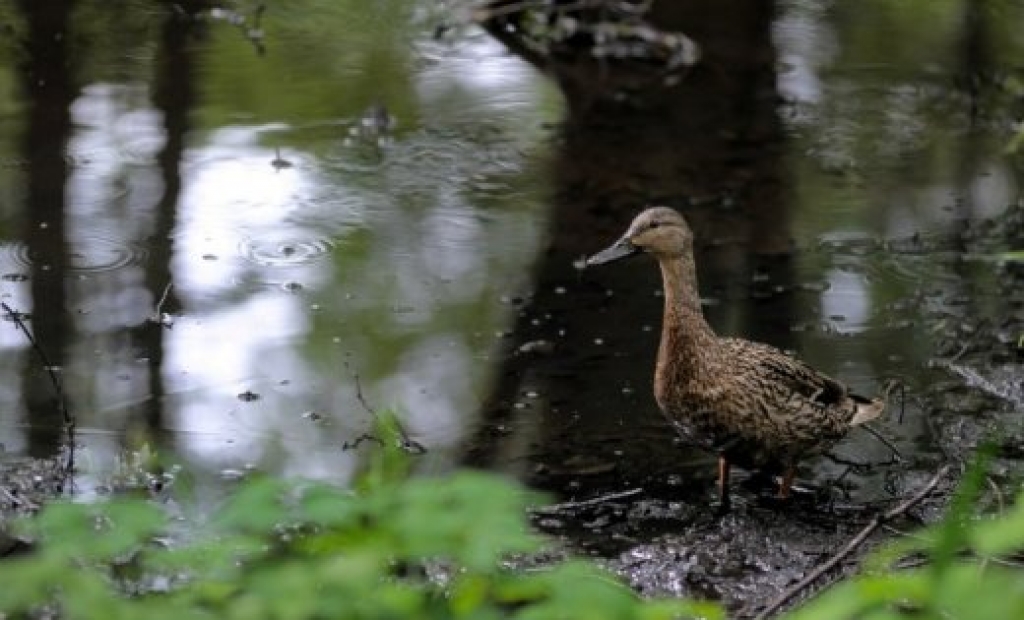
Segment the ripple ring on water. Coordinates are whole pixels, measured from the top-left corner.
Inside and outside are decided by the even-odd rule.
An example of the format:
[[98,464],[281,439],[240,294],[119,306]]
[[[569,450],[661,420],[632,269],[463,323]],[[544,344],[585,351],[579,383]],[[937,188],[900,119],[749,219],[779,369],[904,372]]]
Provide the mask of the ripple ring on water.
[[333,250],[334,242],[328,239],[245,239],[240,244],[239,253],[244,259],[261,266],[272,267],[293,267],[309,264],[318,260]]
[[[132,265],[144,264],[149,253],[143,245],[129,241],[119,240],[93,235],[72,239],[65,247],[65,257],[67,270],[78,273],[100,273],[115,270]],[[17,241],[0,244],[0,257],[6,256],[15,264],[23,268],[53,266],[55,257],[46,255],[23,242]]]

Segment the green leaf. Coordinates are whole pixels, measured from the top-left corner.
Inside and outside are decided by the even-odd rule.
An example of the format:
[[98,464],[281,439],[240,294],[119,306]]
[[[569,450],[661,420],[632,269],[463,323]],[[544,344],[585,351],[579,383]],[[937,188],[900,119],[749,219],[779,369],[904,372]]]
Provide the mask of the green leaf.
[[272,532],[274,528],[289,519],[290,515],[283,502],[289,488],[285,482],[269,478],[257,478],[244,485],[218,514],[214,520],[214,525],[223,530],[264,534]]
[[1024,584],[1019,571],[991,565],[986,567],[974,562],[964,562],[950,568],[930,593],[934,600],[933,606],[941,612],[943,617],[966,618],[973,620],[1000,620],[1024,617]]
[[813,599],[793,612],[785,616],[785,620],[812,620],[854,618],[871,611],[885,607],[894,602],[911,603],[928,599],[929,581],[921,571],[907,571],[882,575],[859,576],[831,587],[823,594]]
[[643,620],[678,620],[682,618],[689,618],[705,620],[725,620],[726,616],[724,611],[718,603],[704,601],[668,600],[657,600],[648,602],[639,609],[638,617]]
[[299,501],[301,518],[306,521],[329,527],[351,526],[362,513],[357,498],[350,492],[341,490],[337,488],[319,484],[311,486],[305,490]]
[[545,572],[545,577],[553,585],[546,598],[523,608],[514,616],[523,620],[540,620],[555,617],[574,617],[596,620],[629,617],[638,607],[639,599],[633,591],[618,581],[611,575],[581,561],[570,561]]
[[471,574],[463,576],[454,582],[449,589],[450,608],[457,617],[469,617],[478,611],[486,602],[490,591],[490,581],[480,574]]
[[1018,551],[1024,548],[1024,494],[1018,499],[1011,511],[996,519],[989,521],[976,523],[971,533],[971,544],[980,553],[990,555],[998,555]]
[[945,566],[954,561],[957,555],[969,542],[969,534],[968,525],[971,521],[974,507],[983,487],[985,486],[987,467],[993,452],[993,445],[987,444],[979,447],[975,462],[968,467],[949,505],[945,518],[934,528],[935,538],[929,549],[931,560],[931,570],[941,572]]

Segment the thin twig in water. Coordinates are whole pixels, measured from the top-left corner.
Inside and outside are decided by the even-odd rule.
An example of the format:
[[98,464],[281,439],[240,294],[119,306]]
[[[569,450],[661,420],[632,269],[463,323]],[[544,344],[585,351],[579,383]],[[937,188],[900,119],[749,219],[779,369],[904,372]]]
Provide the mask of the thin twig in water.
[[564,502],[546,506],[534,507],[531,512],[547,514],[569,512],[583,508],[601,504],[607,502],[634,496],[643,492],[643,488],[635,488],[627,490],[608,494],[592,498],[585,500]]
[[359,374],[351,370],[346,361],[346,366],[352,374],[355,386],[357,401],[363,406],[364,410],[375,418],[377,417],[377,412],[368,402],[363,393],[361,386],[361,382]]
[[897,462],[903,462],[904,458],[896,446],[869,423],[865,423],[860,426],[891,451]]
[[345,451],[358,448],[361,443],[368,441],[377,443],[383,447],[384,443],[379,437],[367,433],[363,433],[350,442],[348,441],[344,442],[342,446],[342,450]]
[[756,616],[754,620],[765,620],[789,601],[846,558],[865,542],[875,531],[890,521],[902,515],[926,498],[951,469],[951,465],[947,464],[940,468],[930,480],[913,496],[896,506],[884,512],[877,514],[873,520],[856,535],[838,552],[772,601]]
[[835,487],[839,485],[854,469],[854,465],[847,465],[845,470],[837,477],[833,480],[831,486]]
[[547,9],[547,14],[564,13],[597,7],[604,4],[604,0],[582,0],[573,4],[550,7],[547,3],[536,0],[527,0],[494,7],[484,7],[478,8],[473,12],[472,17],[476,22],[488,21],[500,17],[504,17],[521,13],[531,9]]
[[904,420],[905,408],[906,392],[905,385],[902,381],[899,383],[900,395],[900,413],[898,419],[898,424],[902,425]]
[[159,317],[162,311],[162,307],[166,301],[171,290],[173,286],[173,282],[168,282],[163,291],[162,295],[155,308],[155,315]]
[[19,314],[3,301],[0,305],[9,317],[26,337],[35,352],[40,359],[49,377],[56,394],[63,419],[70,433],[74,425],[74,420],[67,407],[61,382],[45,352],[22,320]]
[[173,287],[173,282],[168,282],[164,289],[160,299],[154,308],[153,314],[149,317],[149,321],[168,329],[172,328],[175,320],[169,315],[165,315],[162,311],[163,306],[166,302]]
[[884,461],[861,461],[839,455],[832,452],[822,453],[821,456],[838,465],[842,465],[853,469],[858,472],[869,471],[877,467],[891,465],[899,463],[899,459],[894,456]]
[[[411,438],[399,421],[393,418],[392,422],[400,438],[399,447],[404,451],[411,454],[424,454],[428,451],[421,443]],[[360,376],[345,362],[345,366],[353,376],[357,400],[379,425],[380,418],[375,409],[371,407],[364,395],[361,386]],[[374,440],[383,445],[383,441],[378,437],[365,433],[351,443],[345,442],[343,449],[351,449],[356,447],[365,440]]]

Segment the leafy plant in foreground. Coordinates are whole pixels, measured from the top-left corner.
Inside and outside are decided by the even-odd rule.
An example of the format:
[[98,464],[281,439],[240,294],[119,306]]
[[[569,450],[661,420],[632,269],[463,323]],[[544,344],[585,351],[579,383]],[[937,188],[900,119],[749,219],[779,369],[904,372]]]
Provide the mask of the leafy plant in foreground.
[[[790,620],[805,620],[962,618],[973,620],[1004,620],[1010,618],[1024,618],[1024,565],[1018,561],[1024,546],[1024,492],[1007,512],[996,517],[977,517],[974,513],[976,501],[986,480],[984,458],[978,464],[969,469],[942,522],[909,537],[884,547],[867,561],[865,573],[841,582],[786,618]],[[900,558],[919,558],[916,567],[900,570],[890,569]]]
[[[713,604],[678,601],[644,601],[608,574],[583,561],[572,561],[532,570],[512,567],[507,559],[541,550],[544,540],[530,531],[524,516],[533,497],[497,475],[462,471],[445,478],[408,478],[400,462],[401,437],[378,428],[378,443],[386,447],[351,492],[324,484],[288,482],[261,476],[244,482],[195,540],[177,545],[159,542],[173,528],[162,507],[141,499],[120,499],[98,504],[52,503],[36,517],[19,522],[20,531],[40,542],[27,556],[0,560],[0,618],[58,614],[66,618],[194,618],[367,619],[427,618],[616,619],[723,618],[722,610]],[[785,618],[792,620],[959,618],[990,620],[1024,617],[1024,572],[1009,560],[1024,549],[1024,497],[998,517],[978,519],[972,511],[985,481],[983,464],[970,470],[942,523],[882,549],[866,563],[866,573],[841,582]],[[916,568],[897,570],[889,568],[907,558],[920,560]]]
[[462,471],[446,478],[417,478],[359,486],[356,492],[321,484],[288,482],[264,477],[246,481],[216,515],[201,539],[178,545],[162,545],[155,542],[170,524],[161,508],[144,500],[116,500],[99,504],[53,503],[35,518],[19,523],[22,532],[40,541],[34,553],[0,562],[0,616],[13,617],[51,608],[65,618],[278,618],[286,620],[313,618],[513,618],[663,619],[693,616],[722,617],[717,606],[676,601],[644,601],[611,576],[586,563],[571,561],[536,571],[514,570],[505,561],[513,555],[539,551],[543,541],[529,530],[525,517],[529,495],[496,475]]

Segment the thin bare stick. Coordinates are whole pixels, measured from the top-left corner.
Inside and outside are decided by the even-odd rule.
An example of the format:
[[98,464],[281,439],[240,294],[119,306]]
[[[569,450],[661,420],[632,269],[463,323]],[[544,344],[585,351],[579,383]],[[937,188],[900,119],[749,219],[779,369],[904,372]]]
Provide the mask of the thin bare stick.
[[789,601],[812,584],[819,578],[837,565],[864,543],[875,531],[888,522],[902,515],[926,498],[951,469],[951,465],[947,464],[940,468],[926,484],[914,495],[898,505],[884,512],[878,514],[838,552],[810,572],[801,580],[774,599],[756,616],[754,620],[765,620]]
[[358,373],[351,370],[346,362],[346,366],[352,374],[355,386],[357,400],[362,405],[366,412],[377,418],[377,411],[369,404],[362,391],[360,377]]
[[995,497],[1000,517],[1005,511],[1005,504],[1002,492],[997,484],[991,476],[986,476],[986,480]]
[[[400,437],[399,447],[404,451],[413,454],[424,454],[428,451],[421,443],[411,438],[399,421],[393,418],[392,422]],[[379,425],[380,417],[376,411],[368,402],[363,393],[359,374],[352,370],[346,360],[345,366],[352,376],[354,381],[357,400]],[[342,449],[349,449],[354,448],[364,441],[369,440],[375,440],[383,445],[383,441],[378,437],[365,433],[351,443],[346,442]]]
[[35,511],[39,509],[39,505],[26,498],[19,497],[13,493],[8,489],[4,487],[0,487],[0,493],[10,501],[14,505],[18,507],[23,507],[28,510]]
[[596,505],[616,500],[634,496],[643,492],[643,488],[635,488],[617,492],[591,498],[586,500],[565,502],[546,506],[536,507],[530,510],[535,513],[549,514],[554,513],[571,512],[579,509]]
[[155,314],[158,318],[161,315],[162,307],[166,301],[171,290],[173,286],[173,282],[168,282],[163,291],[162,295],[155,308]]
[[904,382],[900,381],[899,383],[900,397],[900,413],[898,419],[898,424],[902,425],[904,420],[905,410],[906,391]]
[[531,9],[546,9],[546,14],[566,13],[591,8],[596,8],[606,3],[604,0],[584,0],[571,4],[552,6],[540,1],[535,0],[507,4],[495,7],[481,7],[474,10],[471,18],[476,22],[481,22],[525,12]]
[[45,352],[22,320],[19,314],[3,301],[0,304],[10,320],[19,328],[26,337],[35,352],[40,359],[49,377],[56,394],[61,413],[66,426],[72,430],[74,425],[74,420],[67,407],[61,382]]
[[345,451],[358,448],[362,443],[368,441],[377,443],[383,447],[384,443],[380,438],[368,433],[363,433],[350,442],[351,441],[345,441],[342,446],[342,450]]
[[860,427],[871,435],[890,450],[898,462],[903,462],[904,459],[901,453],[896,446],[869,423],[860,424]]

